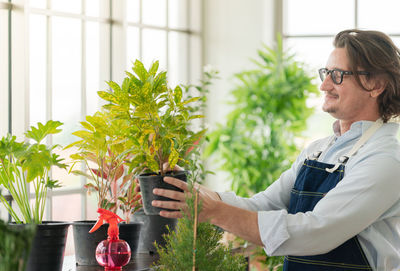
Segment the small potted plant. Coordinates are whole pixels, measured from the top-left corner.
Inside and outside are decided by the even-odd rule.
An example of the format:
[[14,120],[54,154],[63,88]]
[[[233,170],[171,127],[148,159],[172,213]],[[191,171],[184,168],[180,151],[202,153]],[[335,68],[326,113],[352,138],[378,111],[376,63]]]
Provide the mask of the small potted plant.
[[[63,163],[61,158],[53,151],[58,145],[53,145],[47,146],[41,142],[49,135],[58,133],[62,130],[57,128],[63,124],[61,122],[49,120],[46,124],[38,123],[37,127],[32,127],[25,134],[26,138],[30,139],[31,142],[17,141],[16,137],[9,134],[0,140],[0,185],[7,190],[18,208],[16,209],[9,203],[3,195],[0,195],[0,200],[16,224],[15,227],[25,227],[18,224],[37,224],[37,230],[30,255],[27,270],[62,270],[62,265],[67,231],[69,224],[65,223],[43,222],[43,218],[48,190],[59,186],[57,180],[53,180],[50,173],[52,167],[57,167],[65,170],[67,166]],[[34,199],[30,198],[28,186],[33,188]]]
[[194,188],[197,182],[201,182],[205,176],[205,172],[200,160],[200,153],[195,151],[189,159],[189,169],[188,179],[189,191],[192,191],[192,196],[187,196],[186,201],[188,208],[186,212],[183,212],[183,218],[179,219],[176,227],[174,231],[169,230],[169,234],[164,235],[165,243],[162,247],[156,243],[156,247],[159,255],[159,259],[154,265],[152,270],[162,271],[173,270],[179,271],[194,270],[221,270],[242,271],[247,270],[244,256],[239,254],[234,254],[231,249],[231,244],[227,246],[221,242],[223,231],[208,222],[199,222],[198,219],[201,209],[202,203],[199,199],[199,192]]
[[164,199],[151,193],[156,186],[169,189],[178,189],[162,181],[164,176],[172,176],[186,181],[186,172],[172,172],[164,168],[165,164],[169,163],[169,169],[177,165],[185,166],[187,162],[186,157],[190,150],[196,147],[196,143],[203,137],[205,130],[201,129],[195,132],[192,125],[192,120],[204,117],[195,113],[191,104],[197,101],[202,97],[189,97],[179,85],[172,89],[167,84],[166,72],[158,72],[158,61],[154,62],[147,71],[140,61],[136,60],[132,69],[134,73],[126,72],[127,76],[121,86],[112,81],[108,82],[111,90],[98,92],[101,98],[108,102],[103,108],[116,118],[126,120],[129,128],[125,130],[126,136],[132,143],[130,166],[130,171],[139,177],[144,211],[148,215],[158,215],[161,209],[157,207],[152,207],[151,202],[155,199]]
[[[65,148],[75,147],[78,151],[70,156],[75,161],[70,170],[74,174],[85,176],[89,181],[85,186],[88,191],[96,193],[98,200],[98,208],[109,210],[113,212],[120,210],[123,212],[127,223],[120,225],[120,238],[128,242],[134,254],[137,249],[141,223],[130,223],[130,215],[136,211],[140,206],[138,196],[134,189],[136,184],[133,180],[133,173],[128,173],[126,164],[129,160],[131,146],[131,142],[124,137],[124,132],[128,127],[128,123],[124,120],[112,118],[111,115],[104,112],[97,112],[92,116],[87,116],[85,121],[81,122],[83,129],[72,133],[80,139]],[[95,249],[98,243],[103,240],[106,235],[106,226],[92,234],[88,233],[90,229],[95,223],[95,221],[75,221],[73,225],[75,243],[76,261],[79,265],[93,265],[97,264],[94,254]],[[85,170],[77,169],[73,169],[79,161],[84,164]],[[81,242],[86,239],[89,242]]]

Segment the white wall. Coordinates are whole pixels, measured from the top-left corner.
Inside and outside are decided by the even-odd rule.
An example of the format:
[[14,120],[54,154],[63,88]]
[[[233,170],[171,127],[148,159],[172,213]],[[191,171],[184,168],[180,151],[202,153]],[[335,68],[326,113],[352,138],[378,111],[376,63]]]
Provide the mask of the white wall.
[[[213,129],[216,123],[224,123],[224,117],[230,110],[226,103],[229,97],[229,93],[234,87],[233,75],[238,72],[254,67],[250,59],[257,57],[257,49],[260,49],[263,43],[271,45],[275,37],[274,30],[276,28],[274,24],[274,0],[205,0],[203,9],[204,57],[203,63],[211,65],[219,71],[221,78],[214,83],[210,90],[210,94],[208,98],[208,107],[206,113],[206,122],[209,126],[209,130]],[[225,174],[221,172],[217,172],[217,168],[209,162],[207,168],[217,173],[208,177],[206,183],[209,186],[218,191],[223,191],[229,189],[229,183]]]

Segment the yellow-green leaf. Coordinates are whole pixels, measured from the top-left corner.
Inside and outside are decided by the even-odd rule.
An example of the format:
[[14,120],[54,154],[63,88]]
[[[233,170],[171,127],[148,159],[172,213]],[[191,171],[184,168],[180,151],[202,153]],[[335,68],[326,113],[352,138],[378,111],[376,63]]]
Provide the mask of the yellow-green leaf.
[[173,169],[177,163],[179,158],[179,154],[176,150],[176,149],[172,147],[171,150],[170,157],[169,155],[168,161],[170,168]]

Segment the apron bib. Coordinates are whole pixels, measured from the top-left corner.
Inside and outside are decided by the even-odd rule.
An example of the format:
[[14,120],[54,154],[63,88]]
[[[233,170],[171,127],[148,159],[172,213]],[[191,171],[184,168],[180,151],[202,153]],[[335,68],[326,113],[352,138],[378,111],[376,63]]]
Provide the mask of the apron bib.
[[[332,189],[337,185],[344,175],[345,164],[350,157],[354,155],[357,151],[372,135],[378,129],[382,126],[382,122],[379,118],[363,135],[346,156],[340,157],[338,163],[334,165],[324,163],[317,161],[322,152],[315,153],[313,157],[305,160],[296,179],[294,186],[291,191],[290,201],[288,213],[293,214],[300,212],[312,211],[317,203]],[[372,270],[356,236],[355,236],[338,247],[325,254],[310,256],[285,256],[283,271],[339,271]]]

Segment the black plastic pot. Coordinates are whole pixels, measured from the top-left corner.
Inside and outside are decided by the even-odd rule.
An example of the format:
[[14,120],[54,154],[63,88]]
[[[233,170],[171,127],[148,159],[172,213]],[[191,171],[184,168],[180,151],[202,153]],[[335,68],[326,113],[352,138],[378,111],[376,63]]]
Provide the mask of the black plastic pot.
[[143,223],[142,229],[140,233],[140,239],[139,243],[138,252],[143,253],[156,254],[157,252],[154,244],[155,240],[159,245],[163,246],[165,245],[165,241],[163,237],[164,234],[168,234],[167,225],[170,230],[174,231],[178,219],[165,218],[158,215],[146,215],[142,209],[134,213],[131,217],[131,221],[134,221]]
[[171,201],[171,199],[156,195],[153,194],[153,188],[160,188],[172,190],[177,191],[182,191],[182,190],[174,186],[164,182],[163,177],[173,177],[181,180],[185,182],[187,181],[186,171],[179,171],[177,172],[168,172],[165,176],[157,175],[154,173],[150,173],[139,175],[138,177],[140,184],[140,188],[142,196],[144,213],[147,215],[159,215],[161,210],[168,210],[161,208],[152,206],[152,200],[162,200]]
[[[32,245],[27,265],[27,271],[61,271],[63,264],[65,247],[68,230],[70,223],[60,222],[44,222],[41,224],[37,225],[37,230]],[[16,227],[26,227],[22,224],[12,224]]]
[[[97,221],[77,221],[73,223],[73,229],[75,252],[76,265],[98,265],[95,257],[95,253],[97,245],[102,241],[107,239],[107,234],[108,224],[102,225],[99,229],[92,233],[89,233],[89,231],[94,225]],[[129,245],[131,249],[131,254],[133,255],[137,252],[140,234],[142,223],[134,222],[126,224],[123,223],[119,224],[119,238],[126,241]],[[131,260],[133,259],[131,256]]]

